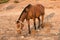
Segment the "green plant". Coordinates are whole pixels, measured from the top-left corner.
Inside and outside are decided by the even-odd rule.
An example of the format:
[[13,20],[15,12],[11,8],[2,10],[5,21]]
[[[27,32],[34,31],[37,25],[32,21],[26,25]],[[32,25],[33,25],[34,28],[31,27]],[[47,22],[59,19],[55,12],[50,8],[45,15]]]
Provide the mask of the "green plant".
[[6,3],[10,0],[0,0],[0,4],[5,3]]

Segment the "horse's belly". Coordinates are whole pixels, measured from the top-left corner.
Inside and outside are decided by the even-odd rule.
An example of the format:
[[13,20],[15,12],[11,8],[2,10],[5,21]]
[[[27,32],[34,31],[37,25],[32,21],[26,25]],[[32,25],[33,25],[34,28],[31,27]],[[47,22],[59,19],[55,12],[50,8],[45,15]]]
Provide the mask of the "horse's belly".
[[39,7],[37,8],[36,6],[35,11],[36,18],[37,16],[38,18],[41,14],[40,8]]
[[40,13],[36,13],[36,17],[39,17],[40,15]]
[[26,18],[31,19],[35,18],[34,17],[33,15],[30,15]]

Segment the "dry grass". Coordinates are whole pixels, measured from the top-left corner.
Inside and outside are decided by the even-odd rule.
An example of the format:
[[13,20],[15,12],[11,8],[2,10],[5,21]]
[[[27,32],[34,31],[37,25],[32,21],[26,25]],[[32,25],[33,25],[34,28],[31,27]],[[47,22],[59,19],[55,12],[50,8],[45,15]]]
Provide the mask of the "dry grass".
[[[59,18],[60,17],[60,8],[59,8],[60,6],[58,6],[58,8],[57,8],[57,4],[59,4],[59,2],[57,2],[55,3],[55,2],[49,2],[47,3],[47,1],[45,2],[44,1],[35,2],[35,1],[28,1],[26,0],[26,1],[17,4],[14,3],[3,4],[3,5],[0,5],[0,8],[2,8],[4,10],[0,11],[0,40],[59,40],[60,39],[60,18]],[[31,35],[28,35],[27,23],[25,22],[24,26],[25,25],[25,28],[24,27],[21,36],[20,34],[17,34],[17,32],[16,32],[16,22],[18,18],[19,17],[22,10],[28,3],[34,4],[34,3],[36,4],[36,3],[40,3],[47,7],[45,7],[45,17],[47,17],[46,19],[44,19],[44,28],[41,28],[39,31],[37,31],[33,29],[31,30],[32,33],[31,33]],[[6,8],[6,6],[13,4],[15,7],[13,7],[13,9],[9,10],[8,9],[6,10],[4,8]],[[51,13],[56,13],[53,15],[53,17],[47,17],[48,15],[50,15]],[[32,21],[30,21],[31,22],[31,27],[34,27],[32,26],[33,23],[32,23]],[[55,4],[55,6],[52,6],[52,4]],[[48,18],[48,20],[46,20]],[[38,22],[37,25],[38,25]],[[49,5],[51,5],[49,6]],[[16,5],[16,6],[15,5]],[[50,6],[51,6],[51,7]]]

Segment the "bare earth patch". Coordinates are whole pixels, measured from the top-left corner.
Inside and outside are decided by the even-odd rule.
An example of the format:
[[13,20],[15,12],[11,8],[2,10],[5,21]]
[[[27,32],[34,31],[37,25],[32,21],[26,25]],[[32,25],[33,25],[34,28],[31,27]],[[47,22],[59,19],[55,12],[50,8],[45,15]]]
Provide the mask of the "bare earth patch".
[[[59,8],[60,6],[58,5],[58,9],[57,6],[55,6],[55,5],[60,4],[59,2],[57,4],[55,3],[55,5],[54,6],[52,6],[54,4],[54,2],[50,2],[47,4],[47,2],[41,1],[41,2],[40,1],[38,3],[40,2],[42,4],[45,6],[45,19],[44,19],[44,28],[43,29],[37,30],[36,31],[33,29],[33,23],[31,19],[31,31],[32,32],[31,35],[28,35],[27,22],[26,21],[24,21],[24,24],[26,27],[23,28],[23,31],[22,34],[17,34],[17,32],[16,32],[16,22],[19,16],[19,17],[24,7],[27,5],[28,2],[33,4],[34,3],[35,4],[36,3],[37,4],[37,2],[34,1],[35,2],[27,1],[28,0],[24,1],[24,3],[22,2],[15,5],[14,3],[11,3],[11,5],[13,5],[13,6],[8,6],[8,3],[7,6],[8,6],[8,9],[7,10],[2,8],[6,8],[6,7],[3,7],[3,4],[2,7],[0,6],[1,9],[3,10],[0,10],[0,40],[60,40],[60,18],[59,17],[60,17],[60,8]],[[47,5],[48,7],[46,7]],[[53,3],[53,4],[50,3]],[[37,25],[38,25],[38,22]],[[9,4],[10,5],[10,3]],[[26,3],[24,4],[24,3]],[[10,9],[12,9],[10,10]],[[27,2],[26,1],[27,1]],[[5,5],[6,6],[6,5]],[[48,5],[49,5],[49,6]],[[50,6],[51,6],[51,7]],[[37,21],[36,21],[37,22]]]

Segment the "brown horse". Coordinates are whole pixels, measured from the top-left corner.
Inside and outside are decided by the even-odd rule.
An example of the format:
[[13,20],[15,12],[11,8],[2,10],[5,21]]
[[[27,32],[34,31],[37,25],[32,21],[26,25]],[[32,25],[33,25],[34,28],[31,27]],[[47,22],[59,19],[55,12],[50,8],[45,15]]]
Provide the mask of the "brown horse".
[[[25,7],[20,16],[18,20],[17,21],[17,28],[18,28],[17,32],[21,33],[21,31],[23,27],[24,26],[22,22],[23,22],[25,18],[28,23],[28,25],[29,35],[31,33],[30,28],[30,24],[29,20],[32,19],[33,19],[34,23],[34,27],[36,31],[36,26],[35,21],[36,17],[39,21],[39,24],[38,29],[40,26],[40,15],[42,19],[42,25],[43,25],[44,15],[45,14],[44,11],[44,6],[40,4],[33,5],[29,4],[29,5]],[[42,26],[42,27],[43,27],[43,26]]]

